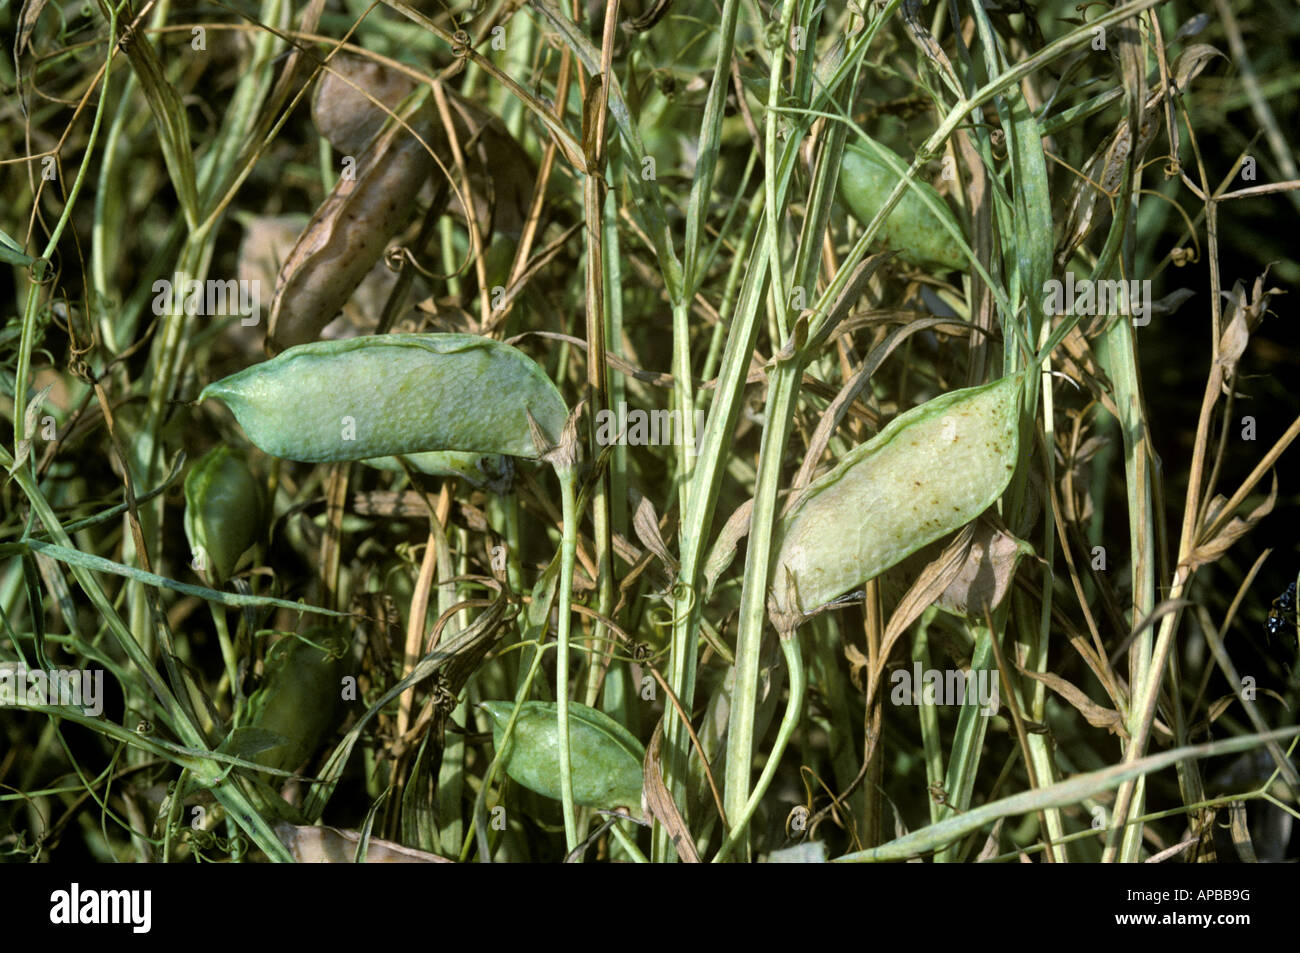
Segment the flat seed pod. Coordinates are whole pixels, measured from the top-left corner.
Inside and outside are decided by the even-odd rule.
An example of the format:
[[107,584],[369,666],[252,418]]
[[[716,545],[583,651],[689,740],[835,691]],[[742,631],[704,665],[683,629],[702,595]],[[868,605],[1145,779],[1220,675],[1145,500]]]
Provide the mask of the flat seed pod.
[[[903,260],[921,267],[960,271],[966,267],[967,259],[957,242],[943,225],[939,217],[927,207],[917,189],[933,198],[947,221],[956,225],[956,220],[936,190],[927,183],[915,180],[912,187],[905,191],[886,219],[877,236],[878,243],[897,251]],[[870,149],[877,149],[895,157],[905,170],[909,164],[883,146],[873,142],[869,148],[853,145],[845,146],[838,183],[841,197],[855,218],[864,225],[868,224],[880,210],[901,177]]]
[[[631,733],[604,713],[574,701],[569,707],[571,764],[574,804],[605,809],[624,807],[640,814],[644,749]],[[561,799],[557,705],[553,702],[523,702],[504,768],[511,778],[530,790],[556,800]],[[513,701],[489,701],[481,704],[493,719],[494,744],[500,751],[504,738],[504,731],[514,707]]]
[[243,455],[222,444],[204,455],[189,472],[184,483],[185,500],[184,529],[197,562],[219,583],[230,577],[239,559],[261,536],[264,530],[265,499],[262,484],[251,471]]
[[305,462],[332,462],[435,451],[454,451],[539,458],[527,424],[529,412],[551,442],[559,442],[568,412],[558,390],[536,363],[512,346],[485,337],[463,334],[391,334],[311,343],[292,348],[274,358],[206,386],[199,399],[216,398],[230,408],[251,442],[270,455]]
[[1002,494],[1014,471],[1018,455],[1019,396],[1023,375],[1019,373],[982,386],[949,392],[900,415],[873,438],[848,453],[833,470],[812,483],[781,523],[771,602],[774,617],[811,612],[880,574],[923,546],[973,520]]

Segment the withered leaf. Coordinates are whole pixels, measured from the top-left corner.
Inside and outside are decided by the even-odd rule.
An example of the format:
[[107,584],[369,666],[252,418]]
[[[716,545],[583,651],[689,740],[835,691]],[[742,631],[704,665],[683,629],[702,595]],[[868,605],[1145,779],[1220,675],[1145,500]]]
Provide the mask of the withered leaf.
[[[1275,472],[1268,497],[1245,517],[1235,516],[1210,539],[1195,547],[1183,563],[1187,568],[1193,569],[1214,562],[1236,542],[1257,525],[1260,520],[1272,510],[1276,502],[1278,487],[1277,477]],[[1207,524],[1215,522],[1217,516],[1227,502],[1218,494],[1207,510]]]
[[956,577],[936,600],[937,607],[958,615],[982,617],[985,607],[991,610],[1000,605],[1010,587],[1018,563],[1021,557],[1034,551],[1030,544],[1017,538],[988,518],[982,518],[974,524],[970,547]]
[[1079,688],[1059,676],[1049,673],[1040,673],[1020,668],[1020,672],[1028,677],[1041,682],[1064,699],[1083,715],[1090,725],[1101,728],[1106,728],[1110,733],[1118,735],[1122,738],[1128,737],[1122,718],[1118,712],[1095,703]]

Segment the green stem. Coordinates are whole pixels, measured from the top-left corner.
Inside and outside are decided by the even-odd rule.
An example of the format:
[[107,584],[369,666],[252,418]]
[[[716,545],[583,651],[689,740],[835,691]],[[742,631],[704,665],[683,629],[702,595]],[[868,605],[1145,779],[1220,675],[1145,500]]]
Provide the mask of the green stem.
[[768,405],[768,420],[763,434],[743,584],[737,633],[735,693],[730,714],[725,779],[724,805],[728,818],[741,818],[749,801],[749,785],[754,736],[754,719],[757,702],[759,664],[772,545],[772,529],[776,517],[777,497],[783,458],[800,384],[802,360],[797,357],[777,365],[773,375]]
[[560,570],[555,693],[560,736],[559,757],[562,807],[566,840],[566,852],[572,852],[578,844],[576,816],[573,795],[569,726],[569,650],[573,578],[576,553],[577,521],[575,494],[577,476],[573,469],[556,469],[561,484],[563,529]]
[[745,837],[748,825],[762,798],[769,788],[801,713],[806,685],[806,674],[797,632],[781,637],[780,641],[787,665],[790,681],[788,703],[776,739],[758,783],[741,811],[734,815],[727,809],[733,825],[730,834],[713,859],[715,863],[723,861]]

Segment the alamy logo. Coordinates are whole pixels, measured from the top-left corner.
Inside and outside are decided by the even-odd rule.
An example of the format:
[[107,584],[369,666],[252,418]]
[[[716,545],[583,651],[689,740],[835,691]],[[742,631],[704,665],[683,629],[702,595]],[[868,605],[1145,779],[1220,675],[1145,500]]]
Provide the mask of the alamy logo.
[[1151,280],[1101,280],[1081,279],[1076,281],[1073,272],[1067,270],[1064,282],[1052,278],[1044,283],[1043,311],[1049,315],[1098,315],[1121,314],[1131,316],[1133,326],[1144,326],[1150,322],[1152,302]]
[[996,714],[1000,706],[998,675],[997,671],[981,670],[924,670],[918,660],[912,670],[900,669],[891,674],[891,703],[897,705],[929,705],[958,706],[976,703],[987,717]]
[[155,295],[152,305],[154,315],[183,312],[188,315],[219,316],[241,315],[241,325],[249,326],[258,324],[260,304],[260,280],[211,279],[201,282],[182,272],[176,272],[171,279],[160,279],[154,282],[152,289]]
[[[639,409],[629,410],[626,402],[619,401],[616,411],[605,409],[598,412],[595,421],[597,427],[596,438],[600,446],[618,445],[641,446],[680,446],[686,441],[681,411],[657,409],[650,411]],[[690,453],[698,453],[700,440],[704,425],[705,411],[701,409],[695,412],[694,440],[689,448]]]
[[0,667],[0,707],[12,706],[45,705],[80,708],[87,715],[97,718],[103,711],[103,670],[49,669],[28,669],[20,663],[2,663]]
[[130,924],[134,933],[149,933],[151,926],[151,891],[147,889],[139,890],[81,890],[78,883],[73,882],[68,890],[56,890],[51,895],[50,923],[66,925],[87,924]]

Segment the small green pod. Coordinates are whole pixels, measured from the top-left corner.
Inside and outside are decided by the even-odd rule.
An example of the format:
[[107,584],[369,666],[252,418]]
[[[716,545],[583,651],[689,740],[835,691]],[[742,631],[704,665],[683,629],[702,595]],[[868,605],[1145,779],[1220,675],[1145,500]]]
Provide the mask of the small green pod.
[[811,483],[779,526],[778,556],[773,565],[771,606],[774,614],[789,615],[811,612],[887,570],[923,546],[968,523],[999,498],[1012,477],[1018,457],[1020,390],[1024,375],[1016,373],[989,384],[946,393],[898,416],[874,437],[851,451],[828,473]]
[[[571,702],[569,706],[570,728],[570,760],[575,804],[604,809],[626,807],[636,814],[640,813],[643,773],[644,749],[629,731],[604,713],[580,703]],[[553,702],[530,701],[522,703],[504,768],[511,778],[528,789],[555,800],[561,800],[559,748],[560,733],[557,721],[557,705]],[[499,752],[515,702],[510,701],[489,701],[481,704],[493,719],[494,744]]]
[[512,346],[484,337],[466,334],[389,334],[304,344],[207,386],[199,399],[216,398],[230,408],[251,442],[270,455],[303,462],[335,462],[436,451],[454,451],[540,458],[529,429],[528,412],[551,442],[559,442],[568,413],[558,389],[535,362]]
[[248,758],[264,766],[289,771],[295,770],[312,755],[337,724],[341,713],[341,679],[346,669],[346,641],[330,626],[310,627],[301,638],[283,638],[267,652],[262,686],[250,696],[242,720],[247,725],[283,739],[280,743],[257,751]]
[[184,486],[185,500],[184,529],[194,555],[196,568],[203,568],[218,583],[230,577],[242,555],[258,541],[264,531],[265,497],[262,483],[252,472],[244,455],[225,445],[220,445],[203,456],[188,473]]
[[460,477],[473,486],[481,488],[496,488],[509,485],[514,473],[512,458],[494,454],[484,454],[454,451],[431,452],[408,454],[401,457],[389,456],[360,460],[362,464],[377,469],[392,472],[403,472],[402,459],[414,471],[432,476]]
[[[966,267],[967,259],[958,242],[944,226],[944,220],[958,228],[956,219],[935,189],[926,182],[914,180],[911,187],[904,192],[877,234],[878,243],[897,252],[903,260],[919,267],[960,271]],[[896,158],[904,170],[910,164],[880,144],[869,140],[869,146],[845,145],[838,182],[840,196],[855,218],[865,226],[874,218],[901,177],[872,150],[878,150]],[[940,211],[938,215],[925,204],[922,193],[932,198]]]

